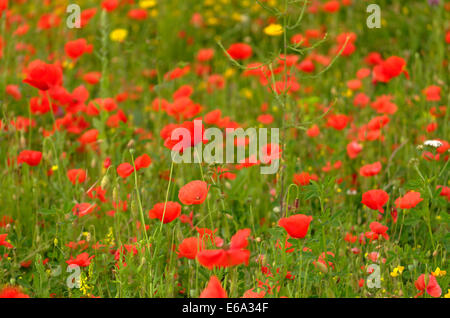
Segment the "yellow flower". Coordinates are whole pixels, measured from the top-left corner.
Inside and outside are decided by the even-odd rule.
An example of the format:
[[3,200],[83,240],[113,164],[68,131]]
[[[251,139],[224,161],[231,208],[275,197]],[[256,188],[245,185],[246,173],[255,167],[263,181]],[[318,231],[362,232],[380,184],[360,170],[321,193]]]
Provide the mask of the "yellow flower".
[[273,36],[278,36],[282,34],[283,34],[283,27],[279,24],[270,24],[270,25],[265,28],[264,27],[264,32],[266,35]]
[[231,68],[229,68],[225,71],[224,75],[226,78],[230,78],[231,77],[235,74],[235,70]]
[[404,269],[404,266],[400,266],[400,265],[396,267],[395,267],[391,273],[389,274],[393,277],[396,277],[400,275],[400,273],[401,275]]
[[158,15],[158,10],[156,9],[154,9],[150,11],[150,15],[152,18],[156,18]]
[[142,0],[139,2],[139,6],[144,9],[151,8],[155,6],[156,5],[156,1],[154,0]]
[[251,90],[247,88],[243,88],[241,91],[241,95],[248,99],[251,99],[253,96],[253,94]]
[[91,238],[91,234],[88,232],[84,232],[83,231],[82,236],[86,237],[86,240],[89,242]]
[[432,272],[433,277],[434,276],[437,277],[444,276],[446,275],[446,271],[439,270],[441,269],[438,266],[434,272]]
[[127,36],[128,32],[126,29],[114,29],[110,34],[110,38],[112,41],[119,42],[123,42]]
[[444,298],[450,298],[450,290],[449,288],[447,294],[444,295]]
[[53,165],[51,168],[52,171],[54,171],[58,170],[58,166],[57,165]]
[[392,272],[389,274],[393,277],[397,277],[399,275],[398,270],[398,268],[394,268]]

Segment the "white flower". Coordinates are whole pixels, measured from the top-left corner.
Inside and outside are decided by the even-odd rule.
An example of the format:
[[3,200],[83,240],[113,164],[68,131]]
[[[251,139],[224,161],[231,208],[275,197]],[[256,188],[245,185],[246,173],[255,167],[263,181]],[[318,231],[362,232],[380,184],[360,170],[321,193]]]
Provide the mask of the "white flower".
[[438,140],[428,140],[424,142],[425,147],[426,146],[430,146],[436,148],[438,148],[442,146],[444,144]]

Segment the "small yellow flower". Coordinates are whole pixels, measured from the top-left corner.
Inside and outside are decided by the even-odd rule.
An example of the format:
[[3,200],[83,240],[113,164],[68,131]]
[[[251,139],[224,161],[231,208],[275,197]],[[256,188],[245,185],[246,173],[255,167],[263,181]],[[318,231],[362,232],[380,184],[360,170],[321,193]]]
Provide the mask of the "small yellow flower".
[[397,277],[399,275],[398,270],[398,268],[394,268],[392,272],[389,274],[393,277]]
[[349,97],[351,97],[353,95],[353,91],[350,89],[348,89],[344,94],[344,96]]
[[152,18],[156,18],[158,15],[158,10],[156,9],[154,9],[150,11],[150,15]]
[[139,2],[139,6],[144,9],[151,8],[155,6],[156,5],[156,1],[154,0],[142,0]]
[[241,95],[248,99],[251,99],[253,96],[253,94],[251,90],[246,88],[245,88],[241,90]]
[[264,28],[264,32],[266,35],[273,36],[278,36],[282,34],[283,34],[283,27],[279,24],[271,24]]
[[393,277],[396,277],[402,274],[403,270],[404,270],[404,266],[400,266],[400,265],[396,267],[395,267],[391,273],[389,274]]
[[58,166],[57,165],[53,165],[51,168],[52,171],[54,171],[58,170]]
[[215,17],[211,17],[207,19],[207,24],[211,26],[213,26],[219,24],[219,20]]
[[119,42],[123,42],[126,38],[128,34],[128,31],[125,29],[114,29],[110,34],[110,38],[112,41]]
[[229,78],[233,76],[235,74],[235,70],[231,68],[228,68],[225,72],[224,74],[225,78]]
[[88,232],[84,232],[83,231],[82,236],[86,237],[86,240],[89,242],[91,238],[91,234]]
[[434,276],[437,277],[445,276],[446,275],[446,271],[442,271],[438,266],[434,272],[432,272],[433,277]]
[[444,295],[444,298],[450,298],[450,290],[449,288],[447,294]]

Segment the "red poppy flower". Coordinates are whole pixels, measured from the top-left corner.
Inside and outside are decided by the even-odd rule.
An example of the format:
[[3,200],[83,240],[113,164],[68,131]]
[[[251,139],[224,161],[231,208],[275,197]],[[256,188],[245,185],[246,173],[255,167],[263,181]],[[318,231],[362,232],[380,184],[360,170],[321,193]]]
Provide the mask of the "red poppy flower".
[[29,64],[27,69],[25,72],[27,77],[22,81],[40,90],[45,91],[55,86],[62,84],[62,76],[63,76],[61,68],[53,64],[47,64],[39,60],[35,60]]
[[146,10],[144,9],[131,9],[128,13],[128,17],[135,20],[144,20],[147,18],[148,14]]
[[181,211],[181,205],[178,203],[169,201],[165,203],[164,202],[155,204],[151,210],[149,212],[149,217],[153,219],[157,218],[165,224],[174,221],[180,215]]
[[214,55],[214,49],[208,48],[204,49],[200,49],[198,52],[196,57],[197,61],[202,62],[206,62],[212,59]]
[[42,158],[42,152],[38,151],[28,150],[24,150],[18,155],[17,162],[18,164],[25,163],[29,165],[30,166],[37,166],[40,162]]
[[204,121],[208,124],[214,125],[219,123],[221,116],[221,111],[219,108],[208,113],[204,116]]
[[72,211],[74,215],[78,215],[78,217],[81,217],[91,213],[97,205],[96,204],[86,203],[78,203],[73,207]]
[[272,144],[267,144],[261,147],[260,152],[260,161],[264,164],[271,164],[272,160],[277,160],[281,158],[282,149],[281,148],[279,144],[271,143]]
[[360,168],[359,172],[361,176],[368,177],[376,175],[381,171],[382,166],[380,162],[376,162],[372,164],[370,164],[364,165],[364,166]]
[[440,101],[441,97],[440,95],[441,91],[441,87],[434,85],[432,85],[428,87],[422,92],[426,95],[426,100],[429,101]]
[[[181,153],[185,150],[196,145],[201,142],[205,143],[208,141],[204,137],[205,128],[203,124],[199,121],[195,120],[196,121],[187,121],[179,125],[172,125],[166,126],[167,128],[164,132],[165,139],[164,146],[174,151],[177,151]],[[161,134],[163,133],[161,130]]]
[[13,244],[12,246],[9,242],[6,241],[7,237],[8,234],[0,234],[0,246],[5,246],[5,247],[10,249],[13,248]]
[[234,43],[228,48],[227,52],[233,59],[238,60],[244,60],[249,58],[252,54],[252,49],[250,45],[243,43]]
[[146,154],[140,155],[142,156],[137,157],[134,163],[135,163],[136,170],[139,170],[143,168],[147,168],[151,163],[152,162],[150,157]]
[[65,51],[67,55],[68,56],[73,59],[77,59],[85,53],[91,53],[93,49],[93,46],[88,44],[86,40],[83,38],[67,42],[65,45]]
[[71,256],[69,260],[65,262],[70,266],[77,265],[81,267],[85,267],[89,266],[91,261],[95,256],[96,255],[93,255],[89,257],[89,254],[86,252],[78,255],[77,256],[75,259]]
[[409,76],[406,70],[406,63],[404,59],[396,56],[392,56],[387,59],[376,66],[373,69],[375,80],[381,82],[386,83],[403,73],[408,77]]
[[348,146],[346,147],[348,156],[352,159],[356,158],[358,154],[362,151],[363,148],[361,144],[360,144],[355,141],[353,141],[346,145]]
[[97,129],[90,129],[82,134],[78,140],[81,144],[90,144],[96,142],[99,132]]
[[200,204],[204,202],[207,196],[208,192],[208,186],[206,182],[199,180],[194,180],[180,188],[179,192],[178,197],[181,202],[186,205]]
[[246,250],[248,243],[247,239],[250,234],[250,229],[241,229],[231,238],[231,242],[229,248],[222,249],[208,250],[204,250],[200,251],[197,255],[197,259],[200,264],[210,269],[214,267],[218,267],[218,268],[234,266],[242,264],[248,265],[250,255],[250,251]]
[[11,84],[6,86],[6,93],[12,97],[16,100],[20,100],[22,96],[20,91],[18,85],[13,85]]
[[291,237],[296,238],[304,238],[307,234],[310,223],[314,217],[301,214],[297,214],[286,218],[282,218],[278,221],[278,225],[284,228]]
[[377,189],[378,190],[370,190],[368,191],[363,194],[361,203],[365,205],[369,208],[374,210],[378,210],[379,212],[384,213],[384,209],[382,207],[388,202],[389,198],[389,196],[385,191]]
[[184,257],[190,259],[195,259],[197,255],[198,252],[203,250],[206,246],[202,239],[195,237],[191,237],[184,239],[180,245],[178,247],[178,251],[177,253],[179,258]]
[[8,9],[8,0],[0,0],[0,14],[1,16],[2,12]]
[[134,168],[131,164],[127,163],[121,163],[117,168],[116,170],[119,176],[120,176],[125,179],[126,178],[134,172]]
[[211,276],[207,286],[206,287],[202,292],[199,297],[200,298],[227,298],[227,294],[225,290],[222,287],[219,280],[218,280],[216,276]]
[[119,3],[119,0],[103,0],[101,4],[102,7],[105,11],[110,12],[114,10],[118,7]]
[[347,125],[349,121],[349,117],[345,116],[347,115],[340,114],[338,115],[333,115],[328,118],[327,125],[330,127],[332,127],[337,130],[341,130],[345,128]]
[[293,182],[297,185],[299,185],[304,186],[309,185],[310,181],[311,180],[313,179],[309,173],[307,172],[301,172],[303,173],[295,174],[294,173]]
[[67,171],[67,176],[72,184],[74,185],[78,182],[79,183],[83,183],[86,179],[86,171],[82,169],[72,169]]
[[244,296],[243,294],[242,298],[265,298],[263,297],[267,294],[266,293],[264,290],[262,290],[258,293],[253,291],[254,288],[253,288],[244,292]]
[[333,0],[326,2],[323,6],[323,10],[329,13],[333,13],[339,11],[340,5],[339,1],[335,0]]
[[373,240],[377,240],[379,235],[380,235],[387,240],[389,240],[389,237],[387,233],[388,227],[381,224],[382,223],[376,222],[372,222],[369,226],[371,230],[371,232],[367,232],[365,233],[366,237]]
[[320,133],[319,127],[315,124],[314,125],[310,127],[307,131],[308,132],[306,132],[309,137],[313,138],[319,135]]
[[443,185],[439,185],[435,188],[440,189],[441,189],[440,194],[440,196],[446,197],[448,202],[449,200],[450,202],[450,187],[442,186]]
[[442,293],[441,287],[439,285],[436,279],[433,275],[425,274],[421,274],[418,278],[415,283],[415,287],[420,291],[415,297],[417,297],[423,295],[426,291],[430,296],[435,297],[440,297]]
[[402,209],[409,209],[413,208],[423,200],[420,196],[422,196],[420,192],[413,191],[409,191],[402,197],[400,197],[395,200],[395,204],[397,208]]
[[[30,298],[30,296],[22,292],[20,288],[19,287],[15,287],[7,286],[0,290],[0,298]],[[1,9],[0,11],[1,13]]]
[[95,72],[95,71],[93,72],[85,73],[82,78],[87,83],[93,85],[97,84],[100,80],[102,75],[100,72]]

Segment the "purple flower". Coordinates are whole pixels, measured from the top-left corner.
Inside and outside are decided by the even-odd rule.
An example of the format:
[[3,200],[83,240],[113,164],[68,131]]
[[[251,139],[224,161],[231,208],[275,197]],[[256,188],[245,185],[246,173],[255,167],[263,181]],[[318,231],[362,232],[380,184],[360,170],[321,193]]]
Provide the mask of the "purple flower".
[[429,5],[432,6],[438,6],[440,1],[441,0],[428,0]]

